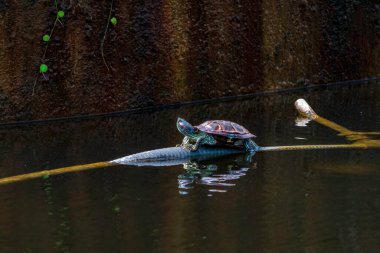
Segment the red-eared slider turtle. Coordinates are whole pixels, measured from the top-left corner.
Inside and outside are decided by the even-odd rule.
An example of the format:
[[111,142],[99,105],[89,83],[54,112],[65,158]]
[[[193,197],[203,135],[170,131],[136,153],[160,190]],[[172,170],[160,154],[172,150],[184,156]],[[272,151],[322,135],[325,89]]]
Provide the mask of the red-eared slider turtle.
[[[251,138],[256,137],[256,136],[250,133],[247,129],[236,123],[230,121],[220,120],[215,120],[207,121],[195,127],[182,118],[178,118],[177,123],[177,129],[185,136],[181,145],[183,147],[190,150],[197,150],[200,145],[220,145],[241,148],[245,148],[247,151],[252,152],[256,151],[259,147]],[[190,143],[195,142],[195,145]]]

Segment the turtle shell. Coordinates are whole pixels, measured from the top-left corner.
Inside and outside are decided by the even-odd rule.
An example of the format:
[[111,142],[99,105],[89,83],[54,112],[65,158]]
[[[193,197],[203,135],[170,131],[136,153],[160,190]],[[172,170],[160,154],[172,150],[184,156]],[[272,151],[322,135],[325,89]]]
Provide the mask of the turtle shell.
[[230,121],[220,120],[211,120],[194,127],[201,131],[205,132],[209,134],[222,136],[233,139],[245,139],[249,138],[256,137],[256,136],[250,133],[247,129],[240,125],[236,123]]

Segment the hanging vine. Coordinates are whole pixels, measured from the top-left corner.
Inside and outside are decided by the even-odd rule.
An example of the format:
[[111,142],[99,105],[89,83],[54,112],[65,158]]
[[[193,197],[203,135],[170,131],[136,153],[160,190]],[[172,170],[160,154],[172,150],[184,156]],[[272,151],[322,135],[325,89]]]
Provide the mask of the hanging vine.
[[[65,14],[64,11],[59,9],[57,0],[54,0],[54,3],[56,15],[54,23],[52,28],[48,34],[44,34],[42,37],[42,41],[46,44],[44,52],[42,57],[41,58],[41,63],[39,67],[39,73],[43,76],[46,81],[47,79],[45,75],[45,74],[48,70],[48,66],[45,61],[45,59],[48,47],[53,33],[58,22],[63,26],[63,24],[60,20],[64,18]],[[32,96],[34,96],[35,90],[35,86],[36,86],[39,75],[37,75],[34,82],[32,92]]]
[[[32,96],[34,96],[35,92],[36,85],[41,74],[46,81],[48,79],[45,75],[49,68],[46,62],[46,55],[52,36],[57,25],[58,22],[63,26],[62,20],[65,16],[65,12],[59,8],[58,4],[58,0],[54,0],[55,14],[56,12],[55,20],[52,28],[49,33],[43,34],[42,39],[43,43],[45,43],[45,47],[44,52],[41,58],[41,62],[39,68],[39,72],[35,79],[32,90]],[[107,20],[107,24],[102,38],[100,47],[102,59],[108,71],[109,71],[109,67],[104,56],[104,45],[110,23],[111,25],[116,26],[118,22],[117,18],[112,16],[113,8],[113,4],[114,0],[111,1],[109,12]]]
[[107,24],[105,30],[104,35],[102,39],[100,48],[101,52],[101,54],[104,64],[109,72],[109,68],[105,59],[104,54],[104,44],[107,33],[109,26],[110,23],[116,27],[117,21],[116,17],[112,17],[111,19],[111,15],[113,10],[113,0],[111,0],[111,4],[110,6],[109,13],[107,21]]

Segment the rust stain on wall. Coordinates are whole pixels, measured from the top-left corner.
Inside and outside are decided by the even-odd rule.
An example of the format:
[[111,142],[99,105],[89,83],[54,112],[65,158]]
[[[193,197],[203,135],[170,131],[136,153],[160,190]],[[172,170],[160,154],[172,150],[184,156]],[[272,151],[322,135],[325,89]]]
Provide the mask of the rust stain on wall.
[[[21,0],[16,1],[5,0],[0,3],[0,121],[27,120],[117,111],[140,107],[231,95],[245,94],[257,91],[307,85],[311,83],[322,83],[380,76],[380,23],[380,4],[375,1],[330,1],[302,0],[283,1],[265,0],[260,1],[240,0],[217,1],[213,0],[192,1],[154,0],[125,1],[114,0],[111,15],[119,19],[116,26],[109,25],[104,42],[104,58],[110,70],[104,64],[101,53],[101,43],[104,36],[111,4],[111,0],[58,1],[58,7],[65,11],[65,17],[56,26],[46,53],[45,60],[41,59],[46,49],[41,37],[52,29],[56,13],[54,2]],[[50,67],[44,78],[38,71],[42,61]]]

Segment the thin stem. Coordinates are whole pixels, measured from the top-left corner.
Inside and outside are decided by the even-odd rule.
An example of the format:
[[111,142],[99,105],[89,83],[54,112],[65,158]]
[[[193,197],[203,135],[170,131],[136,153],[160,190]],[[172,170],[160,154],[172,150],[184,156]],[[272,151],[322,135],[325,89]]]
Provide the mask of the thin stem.
[[32,92],[32,96],[34,96],[36,83],[37,83],[38,75],[37,75],[34,82]]
[[109,71],[109,68],[106,62],[104,55],[104,44],[106,36],[110,21],[112,12],[113,4],[113,0],[111,0],[111,2],[108,18],[106,27],[103,38],[102,37],[101,46],[101,53],[103,61],[108,71]]
[[63,25],[63,24],[58,17],[56,21],[58,21],[61,25],[62,27]]
[[58,17],[57,16],[53,25],[53,27],[49,35],[50,40],[48,41],[46,46],[45,47],[44,53],[42,57],[43,62],[45,59],[46,54],[47,50],[49,44],[53,33],[56,26],[56,23],[59,21],[60,22]]
[[[45,58],[47,51],[49,43],[50,43],[51,37],[53,33],[56,26],[57,21],[59,21],[60,22],[58,17],[56,17],[55,22],[54,22],[52,30],[50,31],[49,38],[50,38],[45,47],[45,48],[42,58],[41,57],[42,62],[45,62]],[[38,75],[37,75],[34,82],[32,92],[32,96],[34,96],[35,92],[35,88],[37,83],[38,77]],[[42,74],[45,80],[47,80],[47,79],[43,74],[42,72]]]

